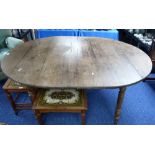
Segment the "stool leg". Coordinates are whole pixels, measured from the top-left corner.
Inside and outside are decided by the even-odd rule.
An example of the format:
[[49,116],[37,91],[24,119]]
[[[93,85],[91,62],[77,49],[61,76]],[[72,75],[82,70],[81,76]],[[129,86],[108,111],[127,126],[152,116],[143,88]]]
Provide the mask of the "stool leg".
[[34,93],[32,91],[28,91],[28,94],[30,98],[32,103],[33,103],[34,97]]
[[14,101],[16,102],[20,95],[21,94],[17,93]]
[[37,119],[39,124],[42,125],[43,123],[40,111],[39,110],[35,110],[35,114],[36,118]]
[[17,108],[16,110],[16,105],[10,92],[6,91],[5,91],[10,102],[12,107],[16,114],[17,110],[16,112]]
[[37,90],[30,90],[29,89],[28,94],[31,100],[31,101],[33,105],[33,102],[35,99],[37,92]]
[[81,111],[81,113],[82,125],[85,125],[86,123],[86,111],[85,110]]

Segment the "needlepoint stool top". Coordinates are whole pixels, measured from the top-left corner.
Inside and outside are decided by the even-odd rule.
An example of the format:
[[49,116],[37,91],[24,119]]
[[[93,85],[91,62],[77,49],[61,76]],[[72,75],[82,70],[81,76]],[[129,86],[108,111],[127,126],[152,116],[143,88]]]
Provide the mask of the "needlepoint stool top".
[[26,90],[24,89],[30,89],[30,87],[24,85],[14,81],[10,79],[8,79],[5,84],[4,83],[3,89],[7,90],[7,89],[11,90],[9,89],[19,89],[24,90],[22,89]]
[[37,107],[55,107],[72,106],[76,107],[77,106],[81,107],[85,105],[85,97],[84,92],[83,90],[73,89],[45,89],[47,90],[41,89],[38,93],[36,97],[36,99],[34,103],[34,109],[37,109]]

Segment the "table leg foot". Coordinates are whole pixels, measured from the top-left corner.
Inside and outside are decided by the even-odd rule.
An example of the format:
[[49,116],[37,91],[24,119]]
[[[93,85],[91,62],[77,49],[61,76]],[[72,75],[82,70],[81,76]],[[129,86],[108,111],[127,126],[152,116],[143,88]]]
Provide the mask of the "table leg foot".
[[36,110],[35,109],[35,114],[37,121],[38,119],[38,124],[43,125],[43,123],[40,111]]
[[116,110],[115,111],[114,124],[117,125],[120,117],[121,109],[124,97],[125,93],[126,87],[121,87],[119,91],[117,102]]
[[86,123],[86,111],[81,111],[81,113],[82,125],[85,125]]

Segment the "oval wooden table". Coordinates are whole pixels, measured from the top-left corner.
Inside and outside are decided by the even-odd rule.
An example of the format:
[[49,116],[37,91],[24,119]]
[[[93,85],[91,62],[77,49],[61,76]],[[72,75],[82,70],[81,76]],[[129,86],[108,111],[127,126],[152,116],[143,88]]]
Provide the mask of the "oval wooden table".
[[94,88],[100,89],[101,88],[119,88],[120,90],[118,96],[117,104],[115,112],[115,123],[117,123],[119,119],[120,115],[121,107],[126,88],[127,86],[132,85],[142,80],[147,77],[150,73],[152,68],[152,64],[150,58],[143,52],[139,49],[135,47],[125,43],[108,39],[89,37],[50,37],[48,38],[27,42],[16,47],[9,55],[4,58],[1,64],[2,69],[5,74],[10,78],[18,82],[29,86],[43,88],[81,88],[85,89]]

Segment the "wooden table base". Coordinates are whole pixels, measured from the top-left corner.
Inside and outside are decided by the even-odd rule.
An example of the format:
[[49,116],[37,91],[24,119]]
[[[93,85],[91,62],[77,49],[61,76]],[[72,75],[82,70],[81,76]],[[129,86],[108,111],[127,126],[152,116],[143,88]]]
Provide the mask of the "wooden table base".
[[126,89],[126,87],[121,87],[119,91],[117,102],[116,110],[115,111],[114,124],[118,124],[119,119],[120,117],[121,109],[124,97]]

